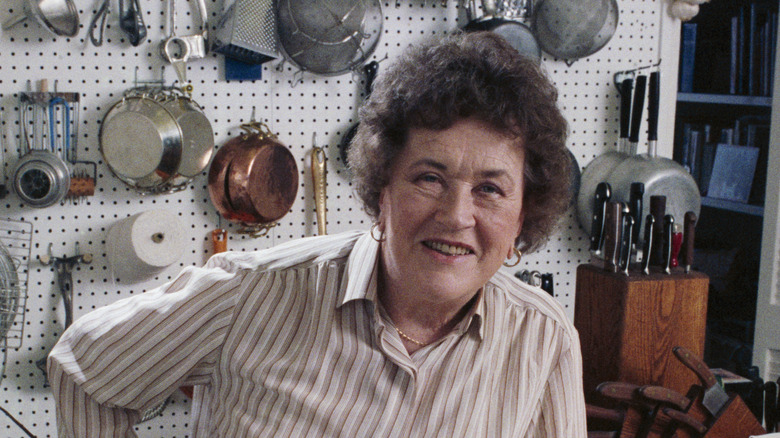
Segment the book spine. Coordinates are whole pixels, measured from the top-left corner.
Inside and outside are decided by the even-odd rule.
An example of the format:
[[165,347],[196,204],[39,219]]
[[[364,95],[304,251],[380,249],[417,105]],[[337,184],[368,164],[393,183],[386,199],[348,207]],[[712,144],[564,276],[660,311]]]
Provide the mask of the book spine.
[[697,23],[684,23],[682,26],[682,46],[680,66],[680,75],[679,92],[692,92],[693,90],[696,44]]

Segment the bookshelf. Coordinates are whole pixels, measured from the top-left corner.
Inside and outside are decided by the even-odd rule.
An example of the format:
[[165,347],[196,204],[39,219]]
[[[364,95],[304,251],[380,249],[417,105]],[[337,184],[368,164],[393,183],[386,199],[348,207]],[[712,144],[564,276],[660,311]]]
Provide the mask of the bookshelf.
[[[734,330],[734,321],[751,328],[755,320],[762,233],[770,141],[774,71],[777,56],[778,0],[713,0],[700,6],[700,13],[690,22],[680,24],[679,78],[676,107],[673,158],[691,171],[702,192],[702,207],[697,226],[695,268],[709,274],[710,280],[705,358],[709,365],[741,372],[750,364],[748,352],[753,348],[752,330]],[[724,194],[724,175],[740,173],[738,181],[748,188]],[[730,149],[750,153],[751,160],[727,159]]]

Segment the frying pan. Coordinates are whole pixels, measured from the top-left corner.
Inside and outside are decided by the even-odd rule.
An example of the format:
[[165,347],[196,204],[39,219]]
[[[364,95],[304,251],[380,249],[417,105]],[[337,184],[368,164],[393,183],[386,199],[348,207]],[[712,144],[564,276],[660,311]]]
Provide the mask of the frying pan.
[[294,159],[288,148],[279,142],[277,138],[263,123],[254,123],[240,125],[246,133],[230,140],[216,153],[208,174],[208,189],[212,202],[223,217],[230,221],[239,223],[250,228],[270,226],[286,214],[293,204],[298,188],[298,170]]
[[649,209],[651,196],[660,195],[666,196],[666,212],[681,220],[686,212],[691,211],[698,216],[700,211],[701,199],[698,187],[692,176],[679,164],[670,159],[656,156],[659,105],[660,93],[660,73],[656,71],[650,74],[649,86],[648,127],[648,153],[628,157],[612,171],[606,180],[613,188],[613,196],[617,201],[628,202],[630,197],[630,187],[633,182],[640,182],[644,184],[645,189],[643,197],[643,211],[640,217],[644,217]]
[[616,0],[542,0],[541,4],[535,7],[532,24],[532,31],[542,49],[557,58],[565,60],[567,65],[571,65],[575,60],[595,53],[607,44],[616,30],[619,18],[619,9]]
[[485,14],[478,19],[473,19],[476,15],[476,7],[475,0],[469,0],[468,6],[466,11],[469,22],[464,26],[464,30],[468,32],[477,31],[490,31],[502,36],[520,53],[539,62],[541,61],[541,50],[539,45],[530,28],[521,22],[513,19],[508,19],[496,10],[494,2],[487,0],[482,0],[482,6]]
[[620,95],[620,137],[617,144],[617,149],[606,152],[591,160],[582,172],[580,190],[578,194],[577,206],[578,218],[581,227],[588,232],[591,231],[593,208],[593,200],[596,188],[600,182],[604,182],[612,170],[627,157],[627,145],[629,134],[629,128],[631,112],[631,92],[633,85],[633,79],[629,78],[621,82]]
[[[359,123],[354,123],[343,137],[339,145],[340,157],[345,167],[348,167],[348,153],[349,147],[354,136],[356,134]],[[371,92],[374,80],[377,74],[379,65],[377,61],[371,61],[364,66],[363,69],[365,76],[365,94],[364,101],[367,100]]]

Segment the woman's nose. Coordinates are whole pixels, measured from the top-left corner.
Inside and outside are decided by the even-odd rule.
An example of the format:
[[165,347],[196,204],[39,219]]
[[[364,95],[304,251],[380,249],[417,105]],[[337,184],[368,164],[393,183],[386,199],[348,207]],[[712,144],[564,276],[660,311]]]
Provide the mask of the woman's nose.
[[474,200],[469,190],[457,190],[453,189],[447,191],[446,195],[442,197],[437,213],[437,220],[448,227],[458,229],[473,226],[475,222],[475,209]]

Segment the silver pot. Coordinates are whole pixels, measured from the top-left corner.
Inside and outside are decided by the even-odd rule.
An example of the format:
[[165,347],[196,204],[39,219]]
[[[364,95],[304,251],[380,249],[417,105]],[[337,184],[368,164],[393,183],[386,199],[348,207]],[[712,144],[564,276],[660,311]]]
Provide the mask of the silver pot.
[[154,191],[169,181],[177,174],[182,155],[182,132],[175,116],[156,100],[143,95],[139,96],[130,95],[124,98],[108,111],[101,126],[100,135],[100,149],[111,171],[121,180],[141,192]]
[[181,129],[182,137],[182,144],[181,159],[176,174],[169,183],[174,190],[183,187],[193,178],[200,174],[208,165],[214,151],[214,133],[210,122],[198,104],[189,97],[181,96],[173,96],[164,101],[163,105],[171,114]]

